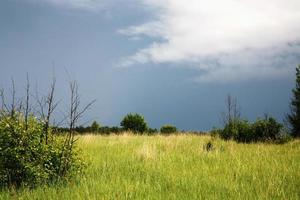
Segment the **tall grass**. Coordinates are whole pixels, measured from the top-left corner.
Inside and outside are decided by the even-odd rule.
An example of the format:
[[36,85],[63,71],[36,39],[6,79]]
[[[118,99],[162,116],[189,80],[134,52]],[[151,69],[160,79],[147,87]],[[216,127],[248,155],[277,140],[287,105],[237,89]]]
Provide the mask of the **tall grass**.
[[[300,199],[300,141],[296,140],[283,145],[267,144],[240,144],[230,141],[225,142],[217,139],[213,139],[208,136],[184,135],[156,136],[140,136],[125,134],[118,136],[97,136],[89,135],[81,136],[79,144],[90,163],[83,177],[66,185],[42,186],[32,190],[24,189],[17,191],[12,189],[0,191],[0,199],[122,199],[254,199]],[[212,151],[206,151],[204,145],[211,140],[214,147]]]

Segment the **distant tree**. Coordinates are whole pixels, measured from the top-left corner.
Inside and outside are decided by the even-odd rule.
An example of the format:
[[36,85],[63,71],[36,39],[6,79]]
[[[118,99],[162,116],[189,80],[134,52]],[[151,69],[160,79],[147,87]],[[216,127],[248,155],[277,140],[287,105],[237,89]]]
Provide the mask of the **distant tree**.
[[111,127],[110,128],[110,133],[112,133],[117,134],[122,132],[122,128],[115,126]]
[[175,126],[171,125],[163,125],[160,130],[160,132],[164,134],[168,134],[177,132],[177,128]]
[[291,126],[291,133],[293,137],[300,137],[300,65],[298,65],[298,66],[296,69],[296,84],[295,88],[291,91],[293,92],[293,97],[290,105],[291,113],[287,115],[287,119],[289,123]]
[[90,127],[92,132],[98,132],[100,128],[100,126],[98,122],[96,121],[92,121],[94,122],[90,125],[92,126]]
[[86,132],[86,128],[83,126],[81,125],[77,127],[76,126],[75,131],[79,133],[83,133]]
[[224,126],[224,130],[222,136],[222,138],[228,140],[228,139],[232,139],[237,133],[236,132],[238,128],[237,126],[242,123],[243,124],[241,120],[240,122],[240,110],[237,103],[237,99],[229,94],[228,94],[225,100],[226,110],[226,111],[222,113],[223,122]]
[[148,128],[147,133],[149,134],[153,134],[158,132],[159,131],[155,128]]
[[228,124],[237,120],[240,118],[240,108],[238,106],[237,102],[237,98],[231,96],[231,94],[228,94],[225,100],[226,110],[225,114],[224,112],[223,115],[223,121],[224,125]]
[[146,131],[147,129],[147,124],[143,116],[142,115],[129,113],[129,114],[126,115],[121,122],[120,125],[126,130],[132,131],[136,133],[142,133]]

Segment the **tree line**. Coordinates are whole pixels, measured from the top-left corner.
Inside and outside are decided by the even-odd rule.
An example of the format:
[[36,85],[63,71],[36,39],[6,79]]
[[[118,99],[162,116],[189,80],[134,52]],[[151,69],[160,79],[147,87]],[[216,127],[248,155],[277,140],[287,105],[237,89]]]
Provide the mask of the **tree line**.
[[[128,113],[123,119],[120,123],[120,126],[111,126],[113,127],[105,126],[100,126],[100,125],[97,121],[93,121],[89,126],[78,126],[74,128],[77,134],[100,134],[104,135],[113,134],[119,134],[124,132],[127,131],[131,132],[135,134],[146,134],[148,135],[161,133],[164,134],[168,134],[177,133],[178,131],[176,127],[176,126],[168,124],[164,125],[159,129],[153,128],[148,127],[148,124],[145,119],[141,114],[135,113]],[[62,134],[67,131],[68,131],[68,127],[53,127],[53,128],[58,134]],[[201,132],[192,132],[195,133],[203,133]],[[185,131],[181,131],[179,132],[183,132]]]

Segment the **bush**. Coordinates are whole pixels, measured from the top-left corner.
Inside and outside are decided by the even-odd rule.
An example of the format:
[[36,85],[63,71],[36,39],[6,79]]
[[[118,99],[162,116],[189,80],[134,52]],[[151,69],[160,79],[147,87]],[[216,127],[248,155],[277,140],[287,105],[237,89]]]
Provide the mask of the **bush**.
[[160,128],[160,132],[164,134],[169,134],[177,132],[177,128],[175,126],[171,125],[165,125]]
[[248,143],[253,141],[253,133],[252,126],[248,121],[244,120],[235,120],[233,127],[234,127],[234,132],[233,139],[239,142],[241,142]]
[[[2,115],[0,119],[0,187],[13,186],[17,187],[22,186],[28,186],[32,187],[41,184],[52,182],[62,178],[67,179],[77,173],[81,172],[83,168],[82,161],[75,152],[70,152],[69,156],[62,156],[63,138],[49,134],[48,143],[45,142],[44,122],[37,119],[32,115],[28,117],[27,127],[23,115],[19,113],[15,113],[13,116],[9,115]],[[69,163],[62,174],[61,168],[62,164],[67,161]]]
[[123,119],[120,124],[124,129],[124,130],[129,131],[133,131],[135,133],[144,133],[147,129],[147,123],[145,121],[144,117],[138,114],[134,114],[130,113],[131,114],[126,115]]
[[278,123],[274,118],[270,117],[266,117],[265,119],[258,119],[253,123],[252,124],[245,120],[242,120],[238,119],[230,121],[229,123],[225,125],[224,129],[220,131],[214,132],[215,134],[219,134],[221,138],[227,140],[232,139],[238,142],[242,142],[246,143],[253,142],[265,142],[270,141],[275,142],[282,141],[286,141],[288,137],[287,134],[283,134],[282,129],[283,128],[282,124]]
[[240,120],[236,119],[231,121],[227,124],[225,126],[223,130],[221,131],[220,132],[221,135],[220,136],[221,138],[226,140],[233,139],[240,142],[248,142],[252,134],[251,129],[251,127],[248,121],[244,120]]
[[151,135],[156,133],[159,131],[155,128],[148,128],[147,130],[147,134]]
[[252,126],[253,132],[254,133],[253,138],[254,141],[273,141],[277,140],[280,136],[280,132],[283,127],[282,124],[278,123],[274,118],[270,117],[266,117],[265,119],[260,119],[256,120]]

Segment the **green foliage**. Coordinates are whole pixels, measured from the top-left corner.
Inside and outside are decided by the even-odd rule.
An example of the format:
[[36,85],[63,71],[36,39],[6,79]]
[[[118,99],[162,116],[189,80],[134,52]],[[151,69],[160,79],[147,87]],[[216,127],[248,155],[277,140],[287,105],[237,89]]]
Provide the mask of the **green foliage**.
[[204,144],[203,149],[208,152],[214,150],[214,146],[212,142],[213,141],[208,141],[208,142]]
[[163,134],[168,134],[177,132],[177,128],[175,126],[171,125],[164,125],[160,128],[160,132]]
[[[97,129],[90,126],[85,127],[83,126],[79,126],[75,128],[76,133],[79,134],[89,134],[87,133],[100,134],[104,135],[113,134],[118,134],[123,132],[124,130],[123,128],[115,126],[110,127],[108,126],[101,126]],[[57,133],[61,133],[68,132],[69,130],[69,128],[56,127],[55,130]]]
[[156,133],[159,131],[155,128],[148,128],[147,131],[147,133],[151,135]]
[[259,119],[254,122],[252,126],[254,137],[252,137],[258,141],[274,141],[278,139],[280,135],[280,132],[283,127],[283,125],[277,122],[274,118],[270,117],[266,117],[265,119]]
[[293,99],[292,99],[290,107],[291,107],[291,112],[287,117],[289,124],[290,122],[291,128],[291,132],[293,137],[300,137],[300,64],[296,69],[296,85],[292,92],[293,92]]
[[[49,134],[52,130],[48,130],[48,136],[49,135],[47,143],[45,141],[44,122],[37,119],[33,116],[29,116],[27,126],[26,125],[23,115],[19,113],[15,113],[14,116],[8,115],[2,115],[0,119],[0,187],[11,186],[19,187],[20,186],[28,186],[32,187],[38,185],[52,182],[62,178],[67,180],[77,173],[82,171],[82,162],[75,151],[70,152],[67,156],[62,156],[63,138]],[[62,163],[67,161],[69,164],[64,174],[61,174],[60,168]]]
[[223,129],[218,129],[220,128],[213,127],[213,129],[208,133],[214,138],[219,137],[222,133]]
[[215,134],[219,134],[221,138],[227,140],[232,139],[237,141],[238,142],[250,143],[251,142],[265,142],[269,141],[274,142],[278,142],[282,141],[287,140],[287,135],[282,132],[283,128],[282,124],[278,123],[274,118],[266,116],[264,119],[257,119],[254,123],[250,123],[247,121],[238,119],[230,121],[229,123],[225,125],[224,129],[219,131],[215,132]]
[[135,133],[144,133],[147,129],[147,124],[143,116],[138,114],[134,114],[130,113],[131,114],[126,115],[123,119],[120,124],[125,130],[129,131],[133,131]]
[[100,125],[95,121],[91,124],[90,129],[91,127],[91,132],[98,132],[100,128]]
[[227,124],[222,132],[221,138],[222,138],[226,140],[233,139],[239,142],[251,142],[252,136],[252,131],[251,126],[248,121],[244,120],[236,119],[231,121]]

